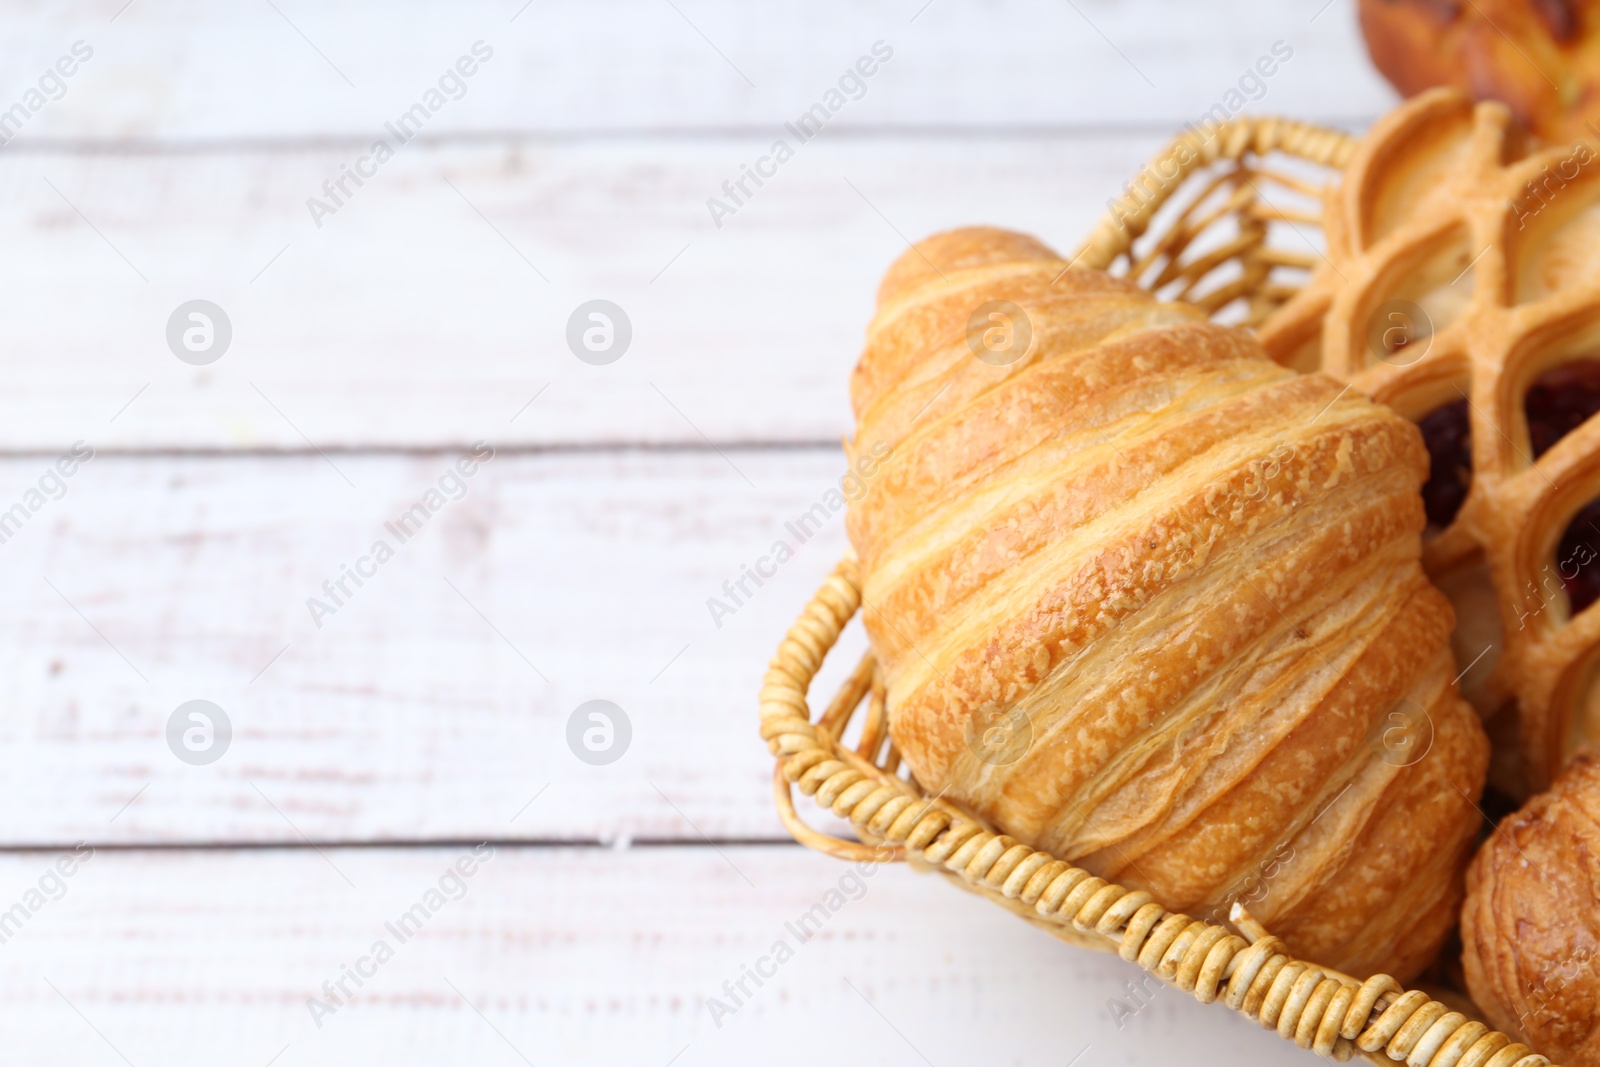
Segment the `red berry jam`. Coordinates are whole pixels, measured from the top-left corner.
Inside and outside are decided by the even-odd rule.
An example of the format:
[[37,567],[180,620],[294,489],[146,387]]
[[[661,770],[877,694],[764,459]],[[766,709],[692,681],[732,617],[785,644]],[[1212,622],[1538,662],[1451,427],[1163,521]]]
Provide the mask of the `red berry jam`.
[[1524,405],[1533,457],[1537,458],[1593,415],[1600,411],[1600,360],[1586,359],[1563,364],[1546,372],[1528,390]]
[[1443,529],[1453,522],[1467,495],[1472,478],[1471,437],[1468,400],[1464,398],[1440,407],[1422,418],[1418,423],[1430,456],[1429,475],[1422,491],[1429,526]]
[[1600,499],[1591,502],[1576,514],[1564,533],[1557,548],[1556,570],[1570,601],[1572,615],[1576,615],[1600,598]]

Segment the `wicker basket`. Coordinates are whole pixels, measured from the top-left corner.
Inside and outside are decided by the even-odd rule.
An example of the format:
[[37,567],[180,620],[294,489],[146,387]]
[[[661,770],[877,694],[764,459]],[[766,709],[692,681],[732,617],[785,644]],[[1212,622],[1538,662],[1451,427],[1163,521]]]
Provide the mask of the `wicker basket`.
[[[858,565],[852,553],[841,561],[789,631],[768,668],[760,698],[761,732],[777,760],[773,787],[779,815],[798,842],[843,860],[905,862],[938,872],[1069,942],[1114,952],[1204,1002],[1220,1000],[1303,1047],[1342,1061],[1358,1054],[1377,1063],[1400,1061],[1415,1067],[1534,1067],[1551,1061],[1453,1007],[1380,974],[1363,982],[1294,957],[1236,903],[1224,926],[1167,911],[1146,892],[1127,890],[1001,834],[948,800],[928,796],[905,775],[888,732],[883,684],[870,651],[814,722],[806,699],[810,683],[861,603]],[[1126,276],[1165,298],[1187,300],[1213,316],[1253,326],[1296,292],[1320,254],[1315,243],[1322,189],[1352,155],[1356,142],[1340,132],[1284,120],[1246,119],[1183,134],[1128,185],[1072,261]],[[791,793],[795,786],[854,827],[857,842],[819,833],[800,820]]]

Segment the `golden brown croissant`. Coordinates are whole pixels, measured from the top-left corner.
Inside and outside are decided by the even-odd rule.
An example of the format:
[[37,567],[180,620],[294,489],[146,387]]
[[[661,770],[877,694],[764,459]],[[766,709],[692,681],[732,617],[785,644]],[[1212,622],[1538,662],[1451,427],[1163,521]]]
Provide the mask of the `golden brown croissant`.
[[1488,750],[1476,717],[1454,692],[1449,603],[1424,580],[1419,561],[1425,451],[1412,425],[1322,376],[1299,376],[1271,362],[1251,337],[1099,272],[1074,270],[1033,238],[987,228],[934,236],[900,258],[888,272],[851,389],[859,426],[851,450],[888,456],[849,511],[848,528],[862,562],[864,619],[885,676],[893,740],[923,787],[960,802],[1013,837],[1156,896],[1165,906],[1210,915],[1238,900],[1297,953],[1352,973],[1409,976],[1427,962],[1453,923]]
[[1501,823],[1484,844],[1468,872],[1466,901],[1462,914],[1463,963],[1469,991],[1487,1019],[1504,1032],[1521,1035],[1546,1054],[1571,1067],[1600,1067],[1600,762],[1581,754],[1551,788]]

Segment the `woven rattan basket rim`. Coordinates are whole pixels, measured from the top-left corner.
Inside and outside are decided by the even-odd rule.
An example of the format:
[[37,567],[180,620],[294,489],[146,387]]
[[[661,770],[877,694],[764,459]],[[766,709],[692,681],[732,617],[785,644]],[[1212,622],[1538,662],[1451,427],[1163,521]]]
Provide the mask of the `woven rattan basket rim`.
[[[807,699],[811,681],[861,604],[859,565],[849,553],[812,598],[785,637],[769,666],[760,697],[761,733],[775,758],[774,797],[781,819],[799,842],[830,855],[853,861],[909,861],[939,870],[969,889],[1076,941],[1108,949],[1204,1002],[1222,1001],[1300,1046],[1343,1061],[1357,1054],[1378,1063],[1405,1062],[1417,1067],[1536,1067],[1551,1062],[1519,1042],[1384,974],[1361,981],[1296,958],[1236,905],[1231,919],[1235,929],[1169,912],[1144,891],[1130,891],[1005,836],[942,797],[928,797],[896,772],[898,758],[889,744],[881,682],[869,652],[819,718],[813,721]],[[1355,139],[1338,131],[1284,119],[1246,118],[1181,134],[1126,188],[1072,259],[1075,265],[1107,270],[1127,259],[1160,210],[1190,177],[1219,163],[1240,165],[1248,157],[1279,153],[1334,170],[1344,167],[1355,150]],[[801,819],[793,803],[794,786],[852,825],[860,840],[850,841],[813,830]],[[864,700],[870,708],[854,751],[840,740]],[[1245,270],[1247,284],[1264,285],[1268,272]],[[887,748],[887,766],[876,759]]]
[[1275,152],[1336,170],[1344,168],[1359,143],[1350,134],[1309,123],[1274,117],[1238,119],[1224,124],[1193,128],[1176,138],[1125,186],[1122,195],[1109,201],[1107,211],[1070,261],[1076,266],[1109,271],[1118,258],[1129,254],[1135,240],[1144,235],[1157,213],[1193,174],[1220,161],[1238,162],[1248,156],[1266,156]]

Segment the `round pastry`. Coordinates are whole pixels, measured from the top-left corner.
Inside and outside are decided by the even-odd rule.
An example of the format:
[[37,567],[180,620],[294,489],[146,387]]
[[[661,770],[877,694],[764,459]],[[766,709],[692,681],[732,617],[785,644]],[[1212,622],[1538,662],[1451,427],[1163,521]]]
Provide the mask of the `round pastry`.
[[851,391],[858,424],[851,451],[881,458],[847,517],[861,563],[863,616],[885,680],[891,737],[918,780],[1016,838],[1194,915],[1226,917],[1237,901],[1302,956],[1353,974],[1414,975],[1433,955],[1455,920],[1462,870],[1474,840],[1488,743],[1452,683],[1449,602],[1426,582],[1419,562],[1426,452],[1413,426],[1323,375],[1297,375],[1271,362],[1251,336],[1099,272],[1072,269],[1054,252],[1025,235],[979,228],[934,236],[900,258],[886,276]]
[[1600,4],[1591,0],[1359,0],[1360,21],[1372,61],[1397,90],[1408,96],[1438,86],[1454,87],[1479,99],[1504,101],[1524,124],[1546,140],[1567,142],[1588,132],[1590,123],[1600,119]]
[[1463,967],[1469,991],[1489,1022],[1507,1034],[1517,1035],[1567,1067],[1600,1067],[1600,762],[1581,754],[1551,788],[1504,821],[1484,843],[1469,870],[1462,917]]
[[1453,639],[1465,694],[1509,747],[1493,781],[1514,798],[1544,787],[1576,750],[1600,738],[1600,611],[1592,609],[1600,584],[1600,421],[1589,417],[1600,409],[1600,161],[1586,145],[1529,151],[1515,134],[1507,108],[1441,89],[1422,94],[1376,124],[1324,202],[1327,254],[1308,286],[1263,323],[1259,337],[1274,358],[1293,367],[1318,368],[1382,401],[1421,426],[1430,452],[1424,565],[1455,604],[1458,623]]

